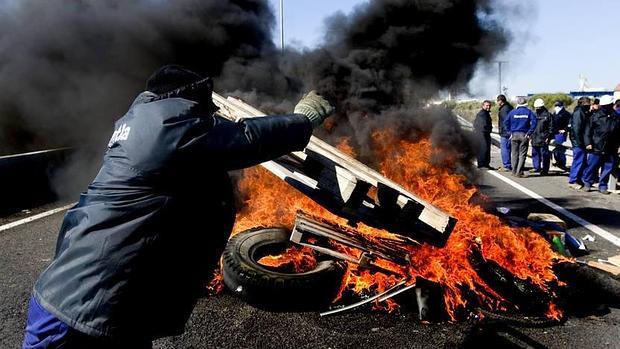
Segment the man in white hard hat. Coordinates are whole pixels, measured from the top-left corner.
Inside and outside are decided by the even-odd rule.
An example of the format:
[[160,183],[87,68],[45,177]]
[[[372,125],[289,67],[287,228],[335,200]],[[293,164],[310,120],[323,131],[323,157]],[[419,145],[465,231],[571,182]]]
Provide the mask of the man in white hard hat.
[[620,118],[614,110],[613,105],[613,97],[609,95],[605,95],[600,98],[599,108],[597,112],[591,116],[585,130],[584,140],[586,145],[586,149],[589,153],[588,158],[588,164],[584,172],[583,179],[584,185],[583,190],[589,192],[599,170],[601,170],[599,180],[599,192],[603,194],[609,194],[608,187],[608,182],[611,174],[617,163],[620,144]]
[[531,138],[532,152],[533,172],[538,173],[542,176],[547,175],[549,170],[551,154],[550,154],[548,145],[553,137],[553,118],[546,108],[544,102],[541,98],[537,98],[534,103],[535,112],[537,121],[536,126]]

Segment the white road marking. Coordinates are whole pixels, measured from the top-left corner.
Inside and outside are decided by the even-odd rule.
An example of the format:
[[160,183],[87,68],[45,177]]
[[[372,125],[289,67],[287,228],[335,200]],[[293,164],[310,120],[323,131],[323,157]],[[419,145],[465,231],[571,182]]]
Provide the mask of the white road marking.
[[554,203],[529,189],[510,179],[494,171],[486,171],[490,174],[517,189],[527,195],[535,199],[560,213],[566,217],[581,225],[585,228],[617,246],[620,247],[620,238],[592,223],[578,216],[564,208]]
[[44,212],[19,220],[0,226],[0,232],[31,222],[40,219],[68,209],[76,203],[72,203],[67,205]]

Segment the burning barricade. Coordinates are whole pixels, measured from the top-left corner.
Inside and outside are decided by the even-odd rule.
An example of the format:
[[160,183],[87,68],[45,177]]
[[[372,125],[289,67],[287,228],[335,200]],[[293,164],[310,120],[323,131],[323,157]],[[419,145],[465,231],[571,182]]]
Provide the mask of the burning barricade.
[[[495,312],[515,312],[555,323],[564,317],[562,310],[575,294],[565,286],[580,287],[588,280],[597,279],[599,284],[612,281],[599,279],[562,256],[554,253],[545,239],[528,227],[514,227],[472,202],[478,191],[451,168],[449,159],[441,166],[431,161],[437,150],[425,139],[413,141],[394,138],[390,130],[375,132],[372,145],[379,163],[379,173],[354,160],[345,139],[338,150],[313,137],[307,149],[245,171],[238,186],[248,198],[238,216],[232,237],[223,255],[223,281],[232,291],[253,304],[300,309],[333,306],[324,316],[370,303],[376,309],[394,311],[415,301],[420,319],[455,320],[476,316],[496,316]],[[261,112],[234,98],[225,99],[213,94],[223,116],[233,119],[245,116],[261,116]],[[620,288],[617,284],[606,284],[608,304],[619,303]]]

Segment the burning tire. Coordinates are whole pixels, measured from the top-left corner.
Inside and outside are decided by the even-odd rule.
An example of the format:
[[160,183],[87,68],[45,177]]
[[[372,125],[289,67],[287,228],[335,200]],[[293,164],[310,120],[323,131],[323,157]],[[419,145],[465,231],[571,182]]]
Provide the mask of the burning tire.
[[259,263],[260,258],[279,251],[290,245],[289,238],[290,232],[284,229],[276,228],[261,228],[242,232],[230,239],[224,251],[223,258],[223,278],[227,287],[237,295],[249,303],[257,305],[282,308],[309,308],[328,305],[335,297],[341,286],[345,270],[342,264],[332,260],[317,261],[316,266],[310,270],[300,272],[275,270]]

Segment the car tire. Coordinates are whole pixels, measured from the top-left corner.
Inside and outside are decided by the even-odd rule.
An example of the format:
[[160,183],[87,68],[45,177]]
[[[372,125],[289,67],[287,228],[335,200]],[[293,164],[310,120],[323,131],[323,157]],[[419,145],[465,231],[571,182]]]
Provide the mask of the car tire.
[[267,307],[304,309],[315,308],[328,305],[337,295],[341,287],[344,274],[346,269],[344,263],[331,260],[318,261],[316,268],[302,273],[285,273],[268,269],[257,262],[270,249],[282,251],[289,243],[290,231],[280,228],[258,228],[239,233],[230,239],[223,253],[223,280],[227,287],[235,294],[250,304]]

